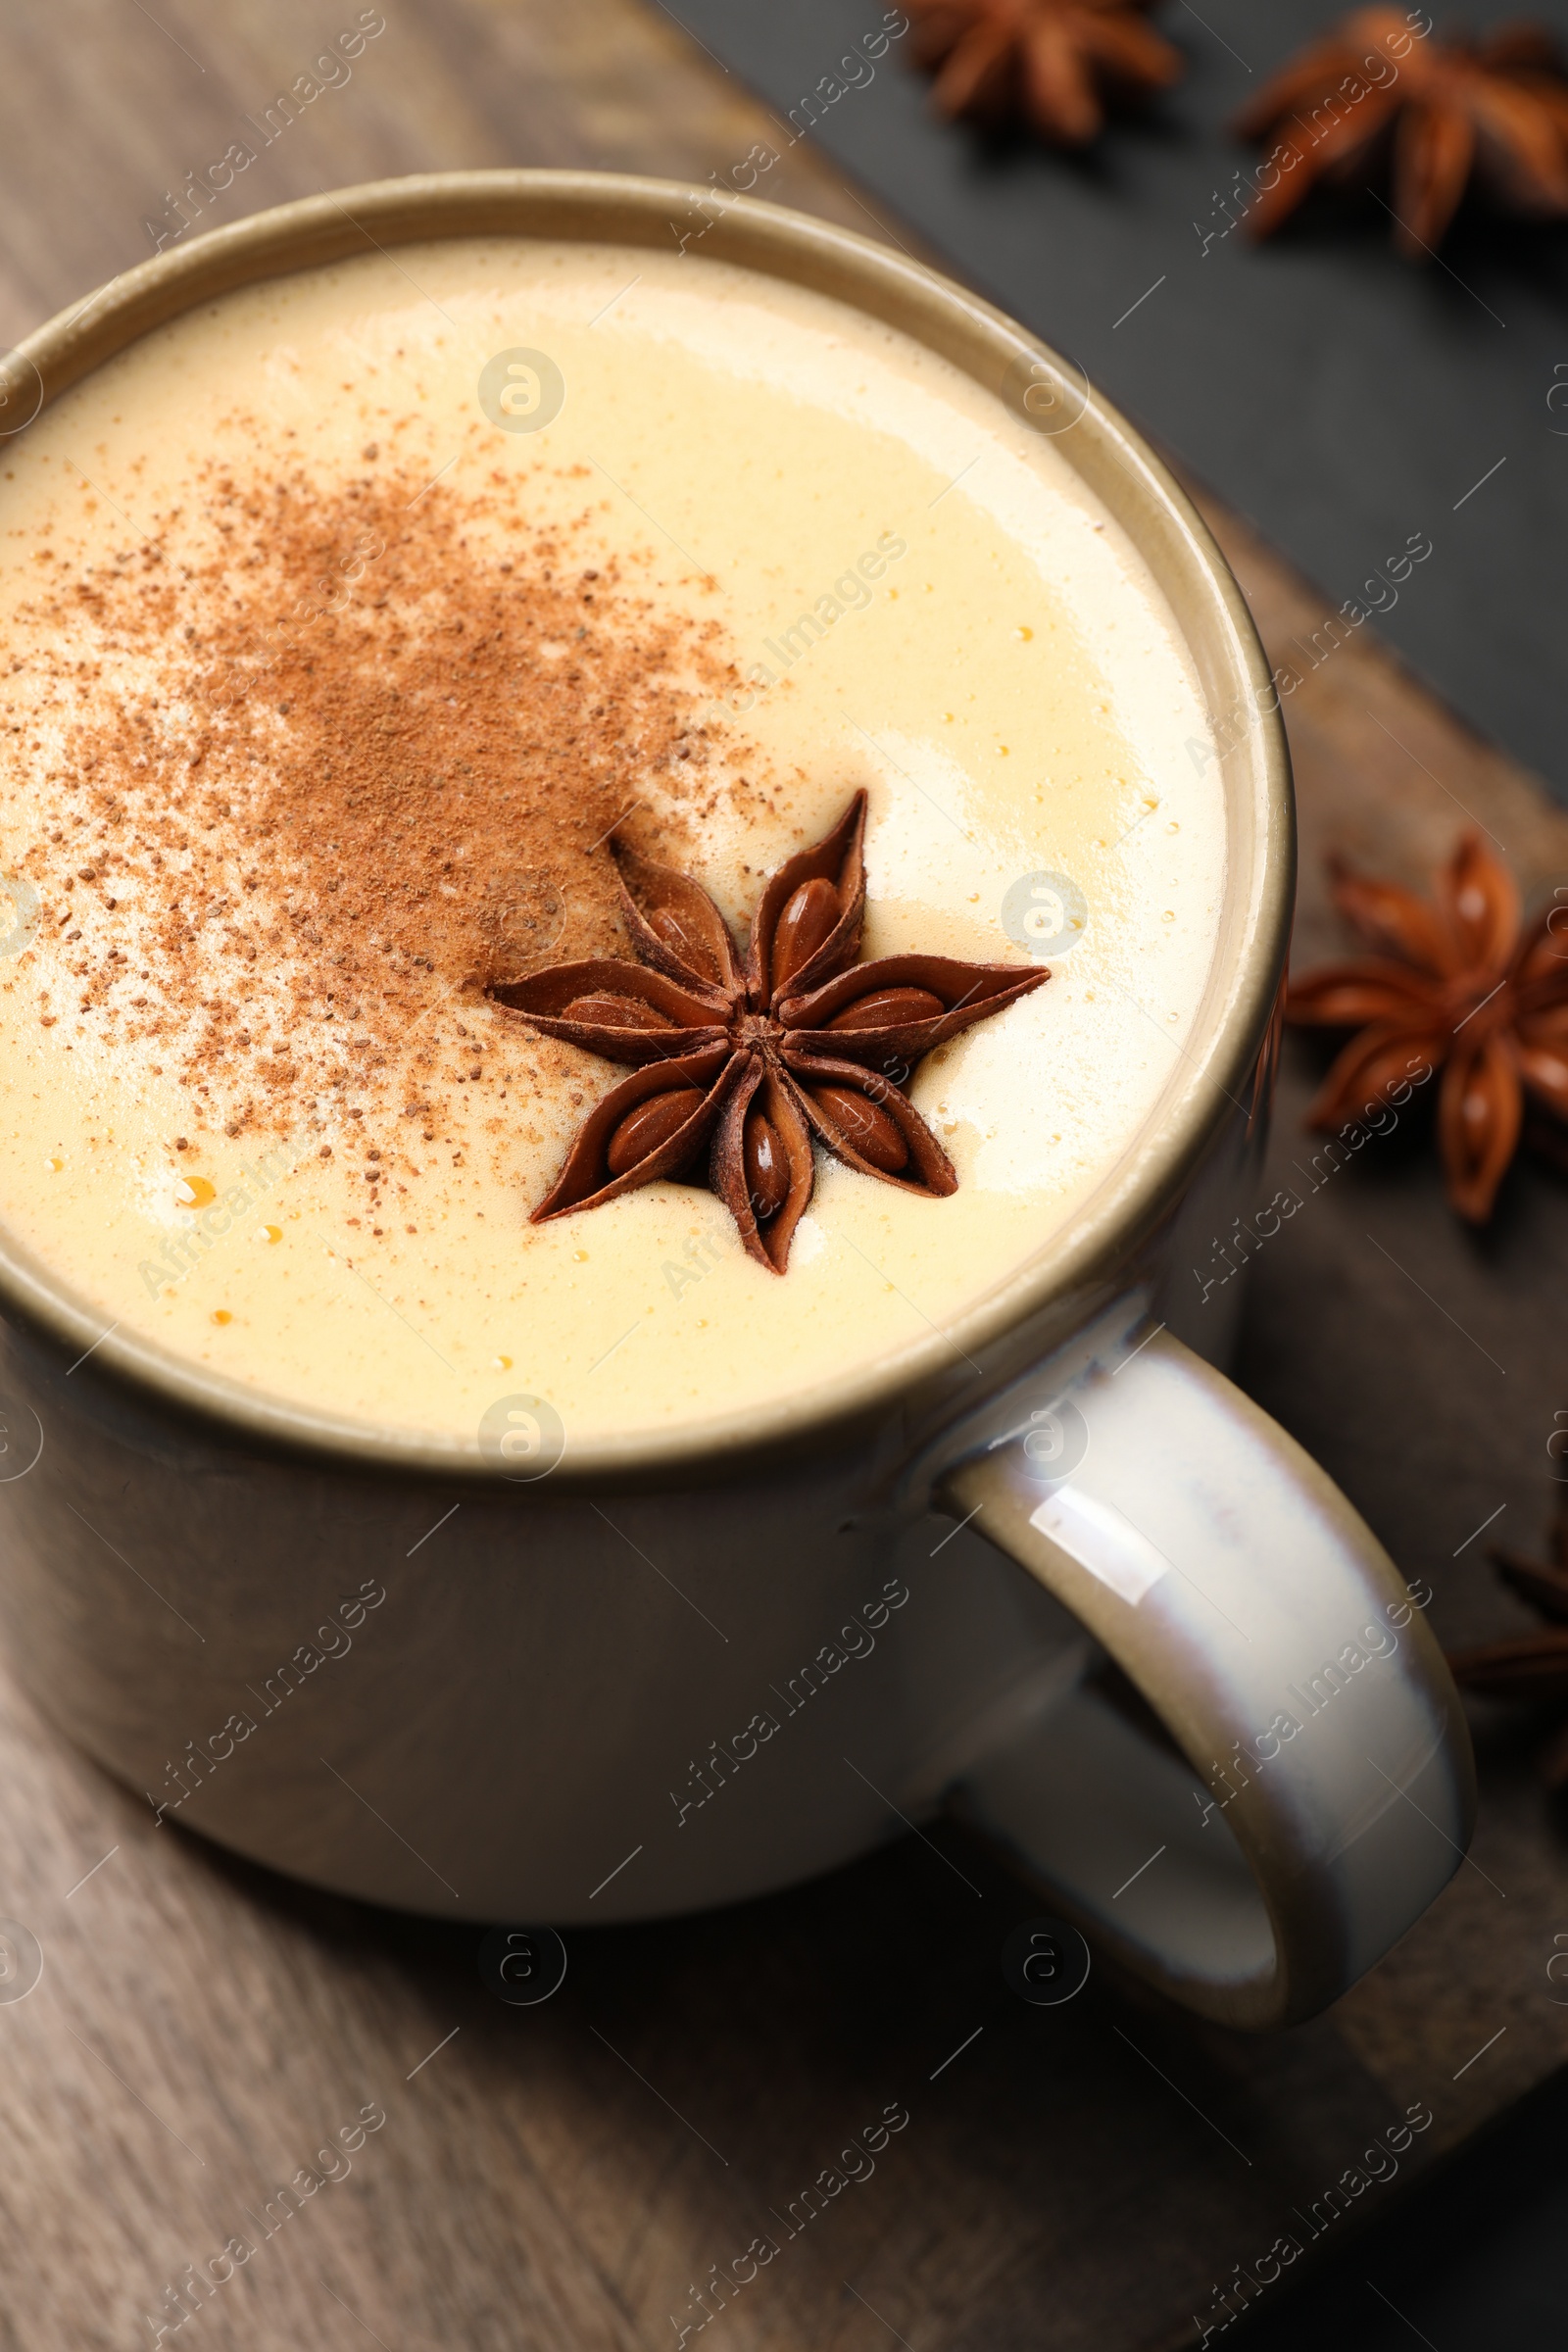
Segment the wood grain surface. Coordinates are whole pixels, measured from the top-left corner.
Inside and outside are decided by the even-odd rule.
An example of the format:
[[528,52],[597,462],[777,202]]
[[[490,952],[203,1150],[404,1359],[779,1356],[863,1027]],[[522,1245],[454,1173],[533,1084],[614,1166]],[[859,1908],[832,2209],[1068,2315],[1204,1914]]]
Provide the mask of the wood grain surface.
[[[479,1982],[476,1936],[293,1888],[152,1819],[35,1717],[18,1658],[0,1688],[0,2345],[90,2351],[174,2341],[251,2352],[382,2345],[385,2352],[640,2352],[713,2326],[730,2346],[1147,2352],[1195,2339],[1216,2289],[1281,2238],[1331,2245],[1568,2055],[1568,2017],[1545,1971],[1568,1921],[1562,1854],[1512,1726],[1483,1724],[1485,1805],[1473,1858],[1419,1929],[1327,2019],[1261,2044],[1194,2026],[1098,1973],[1062,2010],[1025,2008],[1000,1976],[1000,1946],[1040,1899],[948,1827],[792,1893],[700,1920],[571,1936],[565,1984],[539,2007],[505,2007]],[[1342,1482],[1409,1573],[1432,1578],[1440,1633],[1469,1640],[1524,1621],[1487,1576],[1481,1521],[1527,1548],[1554,1494],[1545,1444],[1560,1396],[1548,1303],[1568,1275],[1568,1201],[1556,1173],[1525,1165],[1490,1236],[1457,1233],[1417,1139],[1406,1131],[1319,1188],[1257,1259],[1242,1332],[1240,1376]],[[768,118],[661,12],[629,0],[387,0],[385,27],[202,216],[206,225],[313,190],[415,169],[570,162],[708,179],[768,135]],[[0,112],[0,342],[145,256],[187,172],[204,171],[359,12],[307,0],[5,5]],[[1498,838],[1534,897],[1568,873],[1568,821],[1511,762],[1473,739],[1364,632],[1311,666],[1324,604],[1234,516],[1205,500],[1274,658],[1304,673],[1287,708],[1303,811],[1298,953],[1314,957],[1337,940],[1320,878],[1329,846],[1418,882],[1472,817]],[[766,193],[877,234],[861,197],[803,141],[770,173]],[[1317,1059],[1292,1048],[1282,1083],[1268,1187],[1304,1154],[1299,1120]],[[1434,2119],[1380,2180],[1363,2152],[1413,2106]],[[710,2282],[760,2237],[778,2249],[725,2307]],[[1344,2216],[1311,2234],[1325,2190],[1354,2167]],[[889,2112],[908,2119],[864,2158],[844,2151]],[[800,2192],[826,2172],[841,2184],[807,2221]]]

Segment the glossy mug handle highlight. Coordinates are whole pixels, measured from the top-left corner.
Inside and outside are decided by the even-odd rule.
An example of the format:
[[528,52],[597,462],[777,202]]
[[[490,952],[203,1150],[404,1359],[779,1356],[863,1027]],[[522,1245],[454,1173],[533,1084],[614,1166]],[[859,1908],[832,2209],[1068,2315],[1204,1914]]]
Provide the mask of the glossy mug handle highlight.
[[1101,1688],[1093,1675],[964,1775],[959,1803],[1050,1885],[1061,1907],[1136,1972],[1193,2010],[1236,2029],[1270,2030],[1301,2021],[1335,2000],[1414,1923],[1457,1868],[1474,1822],[1474,1767],[1458,1696],[1420,1604],[1363,1522],[1309,1455],[1236,1388],[1163,1329],[1140,1339],[1119,1317],[1010,1393],[1001,1435],[940,1474],[935,1499],[1005,1551],[1077,1618],[1121,1671]]

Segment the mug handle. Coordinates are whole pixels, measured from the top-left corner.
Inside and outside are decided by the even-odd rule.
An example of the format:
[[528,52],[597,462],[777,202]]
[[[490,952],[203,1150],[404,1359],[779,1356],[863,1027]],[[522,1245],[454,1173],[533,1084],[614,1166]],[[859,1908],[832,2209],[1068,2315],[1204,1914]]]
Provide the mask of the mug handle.
[[1161,1326],[1141,1339],[1122,1314],[1033,1374],[1002,1401],[1000,1434],[938,1472],[933,1504],[982,1532],[1073,1615],[1108,1660],[1009,1742],[967,1768],[956,1798],[977,1826],[1007,1846],[1114,1958],[1190,2009],[1232,2028],[1265,2032],[1302,2021],[1338,1998],[1418,1919],[1459,1865],[1475,1820],[1474,1763],[1457,1692],[1421,1611],[1432,1594],[1406,1584],[1359,1516],[1312,1459],[1247,1396]]

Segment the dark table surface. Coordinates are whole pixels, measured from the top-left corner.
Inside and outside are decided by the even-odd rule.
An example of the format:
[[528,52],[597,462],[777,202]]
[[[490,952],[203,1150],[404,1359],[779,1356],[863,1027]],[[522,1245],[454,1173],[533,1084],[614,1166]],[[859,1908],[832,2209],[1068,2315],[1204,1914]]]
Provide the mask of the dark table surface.
[[[1568,393],[1548,409],[1550,387],[1568,378],[1568,231],[1464,215],[1440,266],[1409,267],[1389,250],[1390,217],[1367,198],[1348,219],[1320,213],[1261,247],[1229,230],[1236,179],[1257,157],[1226,128],[1234,112],[1297,47],[1343,14],[1335,0],[1204,0],[1201,13],[1177,0],[1157,20],[1190,61],[1185,80],[1144,120],[1114,123],[1089,160],[1061,157],[1023,139],[988,139],[935,120],[903,39],[813,123],[813,136],[999,303],[1075,360],[1103,390],[1246,514],[1337,602],[1353,594],[1382,556],[1424,531],[1435,553],[1382,624],[1388,638],[1461,712],[1568,797],[1568,742],[1562,725],[1568,528]],[[679,20],[787,119],[885,14],[874,0],[676,0]],[[1520,15],[1509,0],[1474,0],[1463,15],[1479,27]],[[1568,32],[1568,0],[1540,0],[1530,15]]]

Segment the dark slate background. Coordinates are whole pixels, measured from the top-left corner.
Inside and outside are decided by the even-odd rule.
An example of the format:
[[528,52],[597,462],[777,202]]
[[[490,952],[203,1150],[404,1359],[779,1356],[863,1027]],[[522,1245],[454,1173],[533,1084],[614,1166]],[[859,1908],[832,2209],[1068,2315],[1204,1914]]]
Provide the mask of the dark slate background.
[[[1330,0],[1202,0],[1201,18],[1183,0],[1168,0],[1155,20],[1189,58],[1187,78],[1147,117],[1114,124],[1090,160],[1063,158],[1021,139],[989,139],[934,120],[905,37],[824,116],[813,134],[894,217],[914,225],[960,274],[1080,364],[1116,403],[1264,530],[1338,604],[1415,530],[1430,533],[1436,552],[1379,626],[1403,657],[1477,728],[1503,744],[1568,802],[1568,746],[1562,725],[1568,493],[1568,226],[1507,224],[1468,208],[1438,265],[1408,266],[1390,251],[1391,219],[1367,198],[1348,214],[1326,206],[1262,247],[1227,229],[1222,199],[1255,156],[1226,130],[1230,116],[1284,59],[1342,13]],[[783,116],[830,73],[853,41],[881,24],[885,0],[677,0],[669,12]],[[1534,0],[1530,13],[1568,39],[1568,0]],[[1504,0],[1478,0],[1468,20],[1481,27],[1521,13]]]
[[[1075,360],[1134,418],[1259,526],[1338,603],[1413,531],[1429,532],[1435,551],[1380,628],[1407,661],[1479,729],[1502,743],[1568,802],[1568,745],[1559,722],[1568,510],[1568,391],[1548,410],[1552,381],[1568,382],[1568,226],[1519,229],[1468,214],[1443,255],[1448,269],[1403,265],[1388,248],[1389,219],[1371,202],[1353,214],[1321,211],[1269,246],[1226,235],[1222,196],[1253,153],[1227,135],[1226,119],[1288,54],[1340,14],[1323,0],[1202,0],[1201,20],[1184,0],[1167,0],[1157,19],[1191,60],[1187,80],[1147,119],[1113,128],[1090,162],[937,123],[902,41],[827,114],[814,133],[899,232],[907,221],[965,277]],[[1568,2339],[1568,2083],[1552,2082],[1288,2302],[1231,2335],[1238,2352],[1528,2352]],[[674,0],[679,22],[784,116],[884,13],[881,0]],[[1534,8],[1568,37],[1568,0]],[[1508,6],[1479,5],[1472,24],[1505,22]]]

